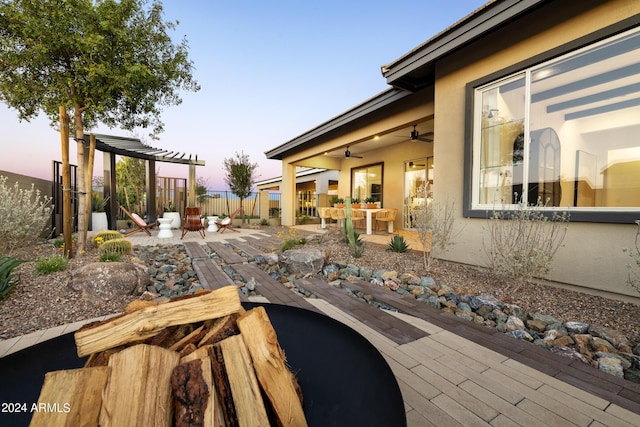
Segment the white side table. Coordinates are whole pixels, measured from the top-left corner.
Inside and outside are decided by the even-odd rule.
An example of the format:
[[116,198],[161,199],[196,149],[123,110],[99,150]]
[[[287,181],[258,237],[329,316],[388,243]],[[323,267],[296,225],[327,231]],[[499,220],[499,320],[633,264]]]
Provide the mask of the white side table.
[[209,216],[207,217],[208,223],[208,227],[206,231],[209,232],[217,232],[218,228],[218,227],[216,223],[218,218],[218,216]]
[[172,227],[172,223],[173,219],[171,218],[158,218],[157,220],[159,224],[159,230],[160,230],[157,237],[160,238],[172,238],[173,234],[171,229]]

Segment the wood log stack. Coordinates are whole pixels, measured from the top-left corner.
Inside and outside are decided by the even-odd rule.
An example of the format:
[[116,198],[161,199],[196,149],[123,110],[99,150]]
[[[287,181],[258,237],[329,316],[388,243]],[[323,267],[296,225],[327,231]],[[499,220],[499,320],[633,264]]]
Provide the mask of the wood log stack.
[[74,334],[79,357],[90,356],[82,369],[50,372],[46,375],[38,403],[65,402],[71,410],[66,413],[35,413],[30,426],[248,426],[307,426],[302,406],[302,395],[294,375],[289,370],[274,329],[263,306],[246,311],[242,307],[236,286],[229,286],[218,290],[206,292],[160,304],[137,301],[122,315],[97,324],[87,325]]

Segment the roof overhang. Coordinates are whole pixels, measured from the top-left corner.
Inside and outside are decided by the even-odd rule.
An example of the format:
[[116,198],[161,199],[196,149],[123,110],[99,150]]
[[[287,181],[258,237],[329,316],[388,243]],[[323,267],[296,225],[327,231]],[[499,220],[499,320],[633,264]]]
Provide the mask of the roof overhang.
[[145,144],[138,138],[123,137],[100,134],[87,134],[85,137],[94,135],[96,139],[96,149],[100,151],[112,153],[123,156],[147,160],[153,160],[161,162],[184,164],[191,165],[204,166],[206,161],[198,159],[196,154],[194,158],[190,153],[187,157],[186,153],[175,152],[152,147]]
[[412,93],[396,88],[391,88],[369,99],[347,111],[327,121],[299,136],[277,147],[265,152],[268,159],[282,160],[287,154],[299,151],[313,145],[316,140],[346,127],[354,122],[367,116],[406,97]]
[[390,85],[414,92],[435,83],[435,67],[438,60],[502,27],[543,4],[549,0],[492,0],[398,59],[381,67],[382,74]]

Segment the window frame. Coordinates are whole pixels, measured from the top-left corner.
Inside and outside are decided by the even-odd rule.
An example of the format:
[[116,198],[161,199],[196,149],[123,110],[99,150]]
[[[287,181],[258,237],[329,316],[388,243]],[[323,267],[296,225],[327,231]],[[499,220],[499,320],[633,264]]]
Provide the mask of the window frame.
[[[354,175],[355,171],[380,166],[380,189],[381,187],[380,196],[380,205],[381,207],[383,202],[384,196],[384,162],[376,162],[378,163],[373,163],[359,166],[355,166],[350,169],[350,194],[352,199],[355,197],[353,193],[354,188]],[[363,197],[360,203],[364,202],[365,197]]]
[[[474,144],[477,126],[476,107],[478,100],[476,99],[477,89],[499,83],[500,81],[512,78],[519,74],[530,74],[533,69],[566,55],[575,53],[579,50],[592,47],[601,42],[605,42],[622,33],[635,29],[640,29],[637,23],[637,17],[631,17],[585,36],[490,74],[466,84],[465,91],[464,174],[463,203],[463,216],[470,218],[488,218],[490,210],[503,209],[499,207],[488,209],[484,207],[474,207],[474,198],[480,188],[474,188],[474,177],[480,177],[476,173],[479,167],[476,162],[479,155]],[[552,207],[543,210],[550,215],[554,212],[570,212],[570,221],[581,222],[626,223],[634,223],[640,214],[640,207],[622,210],[618,208],[602,208],[591,210],[587,208],[574,208]],[[525,108],[529,109],[529,102]],[[475,186],[480,185],[477,181]]]

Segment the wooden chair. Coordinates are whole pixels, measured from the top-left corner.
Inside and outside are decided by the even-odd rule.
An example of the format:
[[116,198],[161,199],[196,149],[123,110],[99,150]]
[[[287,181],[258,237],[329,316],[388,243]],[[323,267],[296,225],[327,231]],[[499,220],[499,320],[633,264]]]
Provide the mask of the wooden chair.
[[336,220],[336,223],[338,227],[342,228],[344,221],[346,217],[346,212],[344,208],[331,208],[330,211],[330,215],[332,219]]
[[223,219],[216,222],[218,226],[218,232],[223,233],[227,229],[228,229],[234,232],[239,232],[239,231],[232,228],[232,223],[236,216],[240,214],[241,210],[239,207],[237,210],[233,212],[230,216],[226,217]]
[[396,218],[398,208],[389,208],[382,211],[376,212],[375,222],[376,226],[376,230],[377,232],[379,222],[387,225],[387,230],[390,223],[394,223]]
[[205,236],[205,228],[202,222],[201,217],[201,208],[197,207],[186,207],[182,224],[182,233],[181,240],[183,239],[186,233],[192,231],[199,232],[204,240]]
[[119,208],[125,215],[129,217],[138,228],[123,235],[126,237],[141,231],[144,231],[147,235],[151,236],[149,229],[155,226],[156,222],[149,224],[146,223],[140,216],[135,213],[131,213],[120,204]]
[[333,208],[325,207],[321,207],[318,209],[319,217],[321,220],[321,224],[320,228],[324,230],[327,226],[326,220],[331,218],[331,209]]
[[366,219],[365,212],[361,210],[352,210],[352,222],[355,228],[357,224],[361,225],[357,228],[363,228],[365,227]]

